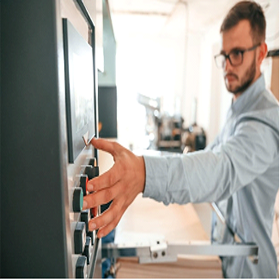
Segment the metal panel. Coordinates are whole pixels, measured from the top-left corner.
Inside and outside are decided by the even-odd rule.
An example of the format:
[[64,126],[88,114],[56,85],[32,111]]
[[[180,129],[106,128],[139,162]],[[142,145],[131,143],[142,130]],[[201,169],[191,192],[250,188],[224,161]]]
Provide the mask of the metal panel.
[[2,162],[6,162],[1,167],[1,208],[2,216],[1,223],[4,228],[1,233],[2,250],[1,277],[63,277],[68,276],[69,269],[67,260],[66,227],[65,211],[66,169],[67,155],[64,143],[66,138],[64,120],[63,72],[60,67],[62,55],[62,30],[58,15],[58,3],[54,0],[44,0],[40,1],[32,0],[10,1],[1,1],[1,29],[2,41],[1,82],[2,99],[1,106]]
[[[79,213],[73,213],[71,191],[76,186],[77,176],[85,170],[80,166],[88,163],[94,152],[90,146],[86,147],[77,158],[75,164],[68,164],[67,133],[66,134],[64,67],[62,23],[59,0],[2,0],[1,5],[1,155],[1,266],[0,277],[57,278],[63,277],[70,278],[75,277],[75,266],[73,250],[73,232],[72,227],[79,219]],[[90,278],[95,272],[96,277],[101,277],[101,269],[96,256],[101,259],[98,241],[92,248],[97,254],[92,254],[92,262],[87,268],[87,274]]]
[[158,242],[158,243],[149,245],[129,244],[131,245],[109,243],[111,244],[104,244],[102,248],[102,256],[111,258],[126,257],[139,257],[139,263],[151,263],[172,262],[177,260],[177,255],[181,254],[190,255],[206,255],[229,256],[248,256],[252,257],[253,261],[257,261],[258,251],[258,246],[253,243],[247,243],[227,245],[225,244],[218,245],[204,244],[176,244],[172,243]]

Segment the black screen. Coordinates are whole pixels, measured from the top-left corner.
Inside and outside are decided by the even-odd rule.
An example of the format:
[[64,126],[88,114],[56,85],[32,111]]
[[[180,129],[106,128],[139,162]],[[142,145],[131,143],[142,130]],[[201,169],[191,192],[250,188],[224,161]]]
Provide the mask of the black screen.
[[88,142],[94,135],[95,114],[94,111],[94,82],[93,55],[92,48],[76,30],[67,19],[63,19],[64,52],[65,68],[65,82],[66,104],[68,147],[69,162],[73,163],[76,158]]

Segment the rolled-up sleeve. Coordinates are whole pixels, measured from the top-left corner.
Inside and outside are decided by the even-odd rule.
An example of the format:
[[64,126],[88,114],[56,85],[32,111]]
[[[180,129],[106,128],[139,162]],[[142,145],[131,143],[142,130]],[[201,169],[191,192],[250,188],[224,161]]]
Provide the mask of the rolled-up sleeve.
[[279,143],[279,134],[269,126],[261,122],[251,120],[238,123],[236,127],[234,133],[225,144],[221,144],[210,150],[201,151],[175,157],[154,157],[144,156],[146,171],[146,182],[143,196],[152,198],[165,204],[174,203],[184,204],[190,202],[211,202],[225,199],[241,188],[252,182],[259,175],[265,172],[278,155]]

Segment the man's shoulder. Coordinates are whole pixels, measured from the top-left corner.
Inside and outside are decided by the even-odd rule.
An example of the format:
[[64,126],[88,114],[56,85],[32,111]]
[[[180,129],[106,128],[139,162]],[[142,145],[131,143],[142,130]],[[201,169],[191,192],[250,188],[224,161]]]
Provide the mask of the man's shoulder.
[[247,115],[259,117],[265,116],[267,118],[271,117],[274,119],[275,115],[279,116],[279,104],[277,100],[271,92],[267,89],[265,89],[258,95],[256,99],[255,99],[251,102],[250,106],[247,106],[246,110],[243,111],[240,115],[241,118]]
[[279,134],[279,106],[273,106],[269,107],[259,108],[255,110],[250,111],[240,114],[236,121],[236,126],[240,125],[244,125],[245,123],[252,124],[252,122],[255,122],[255,125],[260,125],[261,128],[264,125],[268,127],[278,134]]
[[262,92],[259,95],[250,106],[243,112],[238,116],[236,121],[236,125],[249,121],[253,121],[267,125],[277,131],[279,131],[279,104],[277,100],[270,91],[266,89]]
[[274,107],[279,108],[279,102],[273,94],[269,89],[265,89],[265,90],[261,92],[259,101],[258,99],[257,101],[257,105],[258,104],[261,106],[269,107]]

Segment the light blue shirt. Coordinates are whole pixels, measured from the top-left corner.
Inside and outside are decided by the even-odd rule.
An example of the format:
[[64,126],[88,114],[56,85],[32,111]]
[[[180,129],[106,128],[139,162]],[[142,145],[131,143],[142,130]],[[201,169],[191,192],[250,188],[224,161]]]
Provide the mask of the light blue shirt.
[[[246,257],[230,257],[222,258],[224,277],[243,278],[277,277],[277,257],[271,239],[275,200],[279,185],[279,104],[272,94],[266,89],[263,74],[259,79],[246,90],[230,107],[225,126],[214,142],[204,150],[175,157],[158,157],[144,156],[146,172],[146,182],[143,196],[152,198],[165,204],[174,203],[180,204],[206,202],[217,202],[227,215],[227,224],[246,242],[255,242],[259,247],[259,259],[258,264],[254,264]],[[232,234],[226,230],[222,232],[218,229],[212,229],[212,240],[225,243],[234,243]],[[227,201],[231,202],[231,206],[227,208]]]

